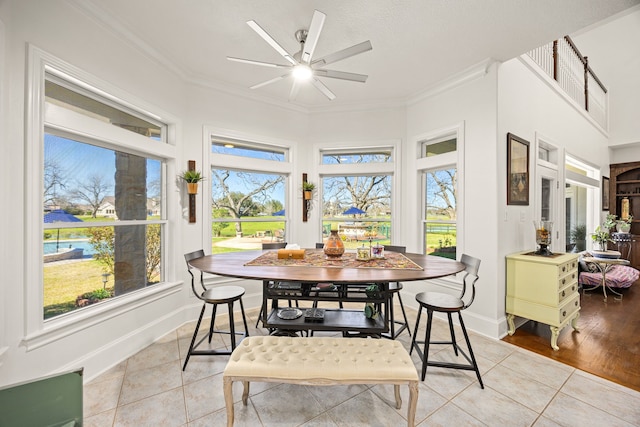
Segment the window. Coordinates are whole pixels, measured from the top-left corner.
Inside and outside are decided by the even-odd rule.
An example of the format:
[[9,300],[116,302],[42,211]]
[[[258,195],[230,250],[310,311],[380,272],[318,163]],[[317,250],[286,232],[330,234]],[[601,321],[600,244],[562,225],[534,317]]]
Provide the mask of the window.
[[392,146],[373,147],[358,149],[320,149],[321,165],[322,237],[324,241],[332,230],[337,230],[347,248],[354,248],[372,243],[391,244],[392,240],[393,209],[392,200],[394,182],[393,177],[395,173],[394,154],[399,148]]
[[[29,349],[41,346],[53,339],[72,334],[109,316],[131,309],[129,302],[169,293],[176,284],[166,282],[167,266],[164,255],[167,247],[168,224],[165,206],[167,165],[175,159],[175,149],[168,141],[168,125],[158,117],[148,113],[149,107],[139,107],[119,97],[120,90],[30,45],[29,50],[27,153],[28,165],[26,207],[27,241],[28,253],[35,255],[26,259],[25,287],[26,344]],[[146,288],[158,288],[153,293]]]
[[417,167],[423,186],[423,247],[426,254],[456,259],[459,241],[458,234],[458,213],[460,199],[458,159],[458,150],[462,148],[461,128],[455,128],[418,138],[419,156]]
[[446,169],[432,169],[424,171],[425,192],[424,227],[426,254],[456,259],[457,233],[457,190],[457,170],[454,166]]
[[[116,114],[117,106],[110,105],[96,95],[91,99],[74,91],[72,83],[67,83],[65,88],[48,80],[51,76],[47,74],[45,88],[45,117],[43,187],[43,227],[44,231],[43,262],[43,318],[47,319],[100,303],[163,281],[162,258],[162,234],[166,222],[161,209],[163,194],[163,160],[140,154],[145,151],[145,145],[157,144],[154,139],[163,139],[164,125],[154,125],[143,119],[136,120],[128,113]],[[112,119],[125,121],[116,127],[127,130],[119,135],[123,142],[130,137],[142,135],[146,138],[153,134],[155,138],[147,139],[136,154],[122,148],[113,149],[114,141],[107,132],[101,133],[98,125],[94,130],[95,138],[88,139],[80,123],[87,120],[78,118],[78,105],[92,109],[89,122],[114,124]],[[104,111],[108,115],[97,117],[96,111]],[[87,117],[86,109],[79,114]],[[65,131],[57,129],[64,124]]]
[[211,137],[211,253],[260,249],[263,242],[286,242],[288,172],[292,166],[287,160],[289,156],[289,149],[281,146],[226,138],[217,135]]
[[259,159],[263,159],[281,162],[285,162],[288,152],[282,149],[271,147],[262,146],[257,144],[252,144],[231,139],[220,139],[212,138],[211,147],[211,153],[233,155],[243,157]]
[[393,162],[392,153],[392,149],[382,149],[378,152],[370,150],[355,150],[333,151],[328,150],[322,152],[322,164],[352,164],[375,163],[389,163]]

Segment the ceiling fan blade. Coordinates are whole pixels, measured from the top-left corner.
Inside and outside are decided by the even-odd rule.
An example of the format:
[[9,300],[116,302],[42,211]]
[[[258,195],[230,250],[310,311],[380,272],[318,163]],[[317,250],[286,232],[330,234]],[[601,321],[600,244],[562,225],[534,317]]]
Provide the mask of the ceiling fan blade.
[[339,79],[365,83],[368,77],[367,75],[346,72],[331,70],[326,70],[320,69],[318,70],[314,70],[314,74],[317,76],[324,77]]
[[336,96],[331,90],[316,78],[312,78],[312,84],[330,100],[335,100]]
[[300,86],[297,81],[298,80],[294,79],[293,83],[289,96],[288,100],[290,101],[295,100],[298,94]]
[[247,24],[270,45],[281,55],[289,62],[294,65],[297,65],[298,63],[291,54],[290,54],[261,27],[254,21],[247,21]]
[[275,68],[290,68],[290,65],[284,65],[272,63],[258,61],[247,59],[232,57],[227,57],[227,59],[231,61],[250,64]]
[[372,46],[370,41],[366,41],[350,47],[328,55],[312,62],[312,65],[316,65],[320,67],[345,59],[367,51],[372,50]]
[[255,85],[251,86],[250,89],[256,89],[281,80],[289,76],[290,74],[288,73],[283,75]]
[[303,51],[302,50],[301,61],[309,65],[315,49],[326,18],[325,14],[315,9],[312,19],[306,38]]

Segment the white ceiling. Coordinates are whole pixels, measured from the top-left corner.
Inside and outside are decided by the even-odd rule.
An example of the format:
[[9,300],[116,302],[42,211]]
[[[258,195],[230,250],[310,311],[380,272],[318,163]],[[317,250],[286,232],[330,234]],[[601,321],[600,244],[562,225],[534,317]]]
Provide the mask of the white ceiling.
[[288,51],[293,54],[300,49],[294,36],[295,30],[308,28],[315,8],[328,15],[313,57],[317,58],[370,39],[374,50],[326,66],[330,69],[370,75],[365,84],[325,78],[321,79],[338,97],[332,102],[311,86],[303,87],[292,104],[311,109],[332,106],[403,102],[443,80],[487,59],[505,61],[554,39],[577,31],[638,4],[639,0],[315,0],[69,0],[79,8],[99,19],[185,79],[277,102],[287,103],[291,84],[291,78],[254,90],[248,87],[283,74],[281,70],[228,61],[229,56],[286,64],[283,58],[245,23],[253,19]]

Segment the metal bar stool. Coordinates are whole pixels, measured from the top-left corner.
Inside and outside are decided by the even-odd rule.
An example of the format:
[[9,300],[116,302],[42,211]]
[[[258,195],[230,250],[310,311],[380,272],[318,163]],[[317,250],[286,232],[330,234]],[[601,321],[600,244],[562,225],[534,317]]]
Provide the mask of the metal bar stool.
[[[460,312],[470,306],[475,296],[475,284],[478,279],[479,259],[463,254],[460,261],[466,266],[460,297],[438,292],[422,292],[416,295],[416,300],[420,305],[415,326],[410,353],[415,349],[422,361],[422,373],[421,378],[423,382],[426,375],[427,366],[467,370],[474,370],[482,390],[484,387],[467,332]],[[448,363],[428,360],[429,347],[434,344],[452,345],[456,357],[460,352],[469,364]],[[451,337],[451,341],[430,341],[431,330],[434,311],[447,313],[448,320]],[[469,354],[468,356],[456,342],[452,318],[454,312],[458,313],[460,325],[464,335]],[[427,324],[424,341],[416,341],[417,333],[423,307],[427,312]],[[471,295],[467,304],[465,303],[466,295],[469,288]],[[424,344],[424,350],[420,349],[419,344]],[[471,281],[468,287],[467,280]]]
[[[236,338],[237,335],[243,338],[249,335],[242,298],[245,292],[244,288],[237,286],[221,286],[208,289],[204,286],[203,279],[203,273],[200,271],[200,285],[203,290],[202,293],[196,289],[195,282],[195,277],[192,271],[191,261],[198,258],[204,257],[204,250],[197,251],[185,254],[185,258],[188,271],[191,276],[191,281],[192,289],[195,295],[204,302],[196,326],[185,361],[183,367],[183,372],[185,369],[189,360],[192,355],[230,355],[237,345]],[[230,335],[231,343],[231,351],[215,350],[197,350],[197,348],[206,338],[210,344],[214,333],[226,334]],[[217,307],[220,304],[227,304],[229,315],[229,331],[214,330]],[[212,304],[212,314],[209,333],[196,343],[198,332],[207,304]],[[243,333],[235,331],[235,324],[233,310],[235,301],[239,301],[245,332]]]

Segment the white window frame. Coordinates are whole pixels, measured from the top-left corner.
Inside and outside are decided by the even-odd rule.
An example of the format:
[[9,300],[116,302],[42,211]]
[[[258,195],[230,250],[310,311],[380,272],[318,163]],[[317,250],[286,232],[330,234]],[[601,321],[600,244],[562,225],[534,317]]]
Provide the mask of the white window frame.
[[[402,223],[400,219],[402,202],[400,162],[402,157],[400,140],[383,140],[379,141],[369,141],[358,144],[351,142],[339,142],[318,144],[314,144],[314,162],[317,167],[317,174],[320,181],[325,177],[380,175],[390,175],[392,180],[391,201],[391,225],[392,235],[391,244],[398,245],[404,245],[400,227]],[[391,153],[391,162],[382,163],[374,162],[369,163],[323,164],[323,154],[329,153],[336,154],[342,151],[349,154],[375,152],[388,149]],[[320,212],[317,230],[316,241],[322,241],[322,225],[324,218]],[[324,199],[322,184],[318,189],[320,205]]]
[[[281,219],[285,224],[285,235],[289,236],[292,232],[290,219],[293,211],[293,203],[294,197],[292,181],[292,176],[294,169],[294,165],[292,161],[295,157],[295,144],[290,141],[241,132],[227,129],[209,126],[204,126],[203,133],[203,157],[207,163],[209,172],[212,167],[223,169],[229,169],[261,173],[271,173],[285,175],[285,215]],[[232,140],[241,144],[258,147],[267,147],[286,151],[285,160],[281,161],[266,160],[240,156],[236,155],[218,154],[211,153],[211,144],[212,138],[222,140]],[[212,216],[210,199],[211,193],[211,181],[206,179],[203,183],[203,192],[205,196],[202,209],[203,218],[208,218],[208,225],[204,231],[202,244],[204,248],[211,248],[212,240],[212,234],[211,230]],[[254,221],[264,221],[259,218]]]
[[[73,334],[181,290],[181,283],[175,280],[176,273],[170,260],[175,257],[172,242],[171,220],[176,218],[176,212],[177,198],[167,187],[170,181],[167,177],[175,175],[176,150],[174,142],[180,123],[165,112],[149,113],[158,109],[107,83],[29,44],[28,51],[26,111],[27,121],[25,136],[26,165],[25,176],[26,201],[25,218],[25,285],[24,290],[25,326],[23,343],[29,351]],[[164,188],[163,206],[166,216],[162,221],[164,229],[162,250],[164,281],[154,286],[129,293],[105,303],[61,315],[44,321],[42,313],[43,307],[43,263],[42,178],[44,157],[43,148],[45,126],[73,138],[78,134],[85,140],[101,141],[102,146],[164,160],[163,177]],[[105,123],[103,129],[97,129],[96,122],[83,115],[67,111],[59,107],[48,110],[45,124],[44,83],[47,72],[95,93],[117,104],[167,124],[167,143],[158,142]],[[74,124],[68,127],[69,119]]]
[[[425,230],[426,218],[426,188],[425,175],[430,170],[456,167],[457,173],[456,226],[457,230],[456,243],[456,254],[458,258],[464,251],[464,199],[464,184],[465,180],[464,171],[464,150],[465,144],[464,121],[454,125],[434,130],[414,137],[416,160],[416,179],[419,183],[421,210],[418,227],[422,231],[420,236],[422,253],[426,252]],[[427,141],[432,141],[436,142],[452,138],[456,137],[456,151],[429,157],[423,157],[422,144]],[[440,278],[441,281],[458,282],[450,278]]]

